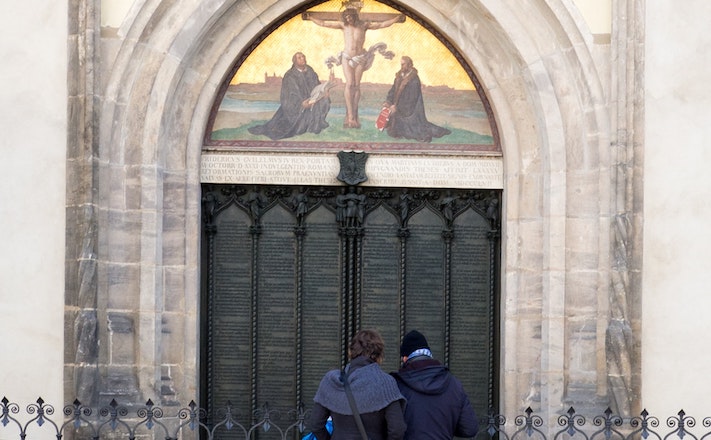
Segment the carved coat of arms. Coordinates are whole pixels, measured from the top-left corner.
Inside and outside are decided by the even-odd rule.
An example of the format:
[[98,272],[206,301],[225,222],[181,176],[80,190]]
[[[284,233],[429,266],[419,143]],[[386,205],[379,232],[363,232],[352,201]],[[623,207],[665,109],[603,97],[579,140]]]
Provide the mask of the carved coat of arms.
[[338,156],[340,163],[340,171],[337,177],[338,180],[350,185],[355,185],[368,180],[368,179],[365,173],[365,166],[368,154],[364,152],[346,151],[339,151]]

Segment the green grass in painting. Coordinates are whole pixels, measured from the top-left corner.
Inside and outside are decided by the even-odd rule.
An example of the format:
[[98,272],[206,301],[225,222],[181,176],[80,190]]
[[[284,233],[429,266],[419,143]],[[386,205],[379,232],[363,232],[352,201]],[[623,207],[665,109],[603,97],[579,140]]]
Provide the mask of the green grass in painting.
[[[396,139],[388,136],[386,132],[377,130],[374,120],[365,118],[361,120],[362,127],[358,129],[346,129],[342,127],[343,118],[326,118],[331,125],[319,134],[307,133],[284,140],[284,141],[307,142],[334,142],[357,143],[412,143],[416,141],[405,139]],[[449,135],[439,138],[433,139],[431,143],[436,144],[492,144],[492,136],[482,135],[468,130],[458,129],[443,125],[453,132]],[[250,124],[235,128],[229,128],[218,130],[212,133],[212,140],[269,140],[264,136],[253,135],[247,131],[249,127],[262,124],[267,121],[258,121]]]

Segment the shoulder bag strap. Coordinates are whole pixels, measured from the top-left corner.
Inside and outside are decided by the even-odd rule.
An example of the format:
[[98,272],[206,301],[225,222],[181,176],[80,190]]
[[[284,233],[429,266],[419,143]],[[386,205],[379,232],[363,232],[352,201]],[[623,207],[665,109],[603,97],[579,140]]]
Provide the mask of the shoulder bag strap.
[[357,425],[360,432],[363,440],[369,440],[366,432],[359,412],[353,395],[351,390],[348,378],[348,373],[342,371],[341,375],[341,379],[343,383],[345,391]]

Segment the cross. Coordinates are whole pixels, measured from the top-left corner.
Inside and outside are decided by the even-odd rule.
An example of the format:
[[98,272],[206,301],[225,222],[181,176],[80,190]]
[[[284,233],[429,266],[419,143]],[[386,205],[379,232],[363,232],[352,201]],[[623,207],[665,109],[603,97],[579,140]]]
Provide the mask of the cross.
[[[317,11],[306,11],[302,13],[302,20],[310,20],[313,18],[330,21],[341,21],[341,12]],[[359,17],[364,21],[377,22],[382,22],[401,15],[402,14],[384,13],[359,13]]]

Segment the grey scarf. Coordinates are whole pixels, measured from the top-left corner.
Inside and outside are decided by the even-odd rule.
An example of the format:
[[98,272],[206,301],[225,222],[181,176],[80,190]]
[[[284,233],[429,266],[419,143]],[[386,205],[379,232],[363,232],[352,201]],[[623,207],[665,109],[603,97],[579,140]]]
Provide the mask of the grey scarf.
[[[399,390],[396,382],[393,377],[383,371],[378,363],[371,363],[355,368],[356,359],[347,368],[352,367],[348,377],[351,389],[359,412],[364,413],[374,412],[384,408],[394,401],[400,400],[405,401]],[[342,383],[340,370],[331,370],[324,376],[313,400],[333,412],[341,414],[351,415],[352,411]]]

